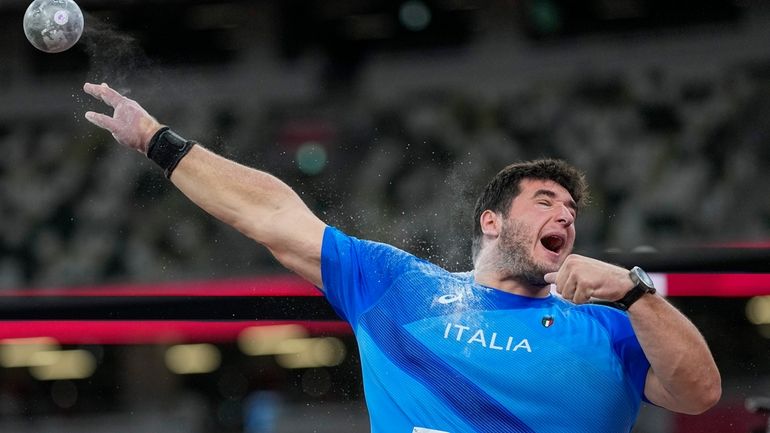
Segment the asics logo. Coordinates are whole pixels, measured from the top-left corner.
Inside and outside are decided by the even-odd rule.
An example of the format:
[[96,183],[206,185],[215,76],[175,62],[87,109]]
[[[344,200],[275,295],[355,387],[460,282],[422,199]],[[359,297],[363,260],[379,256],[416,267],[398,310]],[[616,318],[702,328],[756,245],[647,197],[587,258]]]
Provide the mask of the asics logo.
[[442,304],[449,304],[460,300],[463,298],[462,294],[447,294],[441,296],[437,298],[437,301]]

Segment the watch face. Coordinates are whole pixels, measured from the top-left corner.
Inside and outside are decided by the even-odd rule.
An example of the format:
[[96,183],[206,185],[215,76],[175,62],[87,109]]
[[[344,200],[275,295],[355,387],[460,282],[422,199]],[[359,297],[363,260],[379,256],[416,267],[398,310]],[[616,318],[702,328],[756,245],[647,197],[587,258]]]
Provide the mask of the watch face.
[[638,267],[634,268],[635,273],[641,281],[644,284],[649,287],[654,287],[654,284],[651,278],[645,271]]

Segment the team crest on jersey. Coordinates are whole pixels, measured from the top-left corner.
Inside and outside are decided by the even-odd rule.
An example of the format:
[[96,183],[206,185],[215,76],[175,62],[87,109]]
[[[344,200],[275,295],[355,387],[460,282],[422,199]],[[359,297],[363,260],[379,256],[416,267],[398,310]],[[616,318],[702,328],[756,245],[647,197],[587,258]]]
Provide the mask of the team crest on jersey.
[[554,322],[554,320],[553,316],[547,315],[548,316],[544,316],[541,320],[541,324],[546,328],[548,328],[552,326]]

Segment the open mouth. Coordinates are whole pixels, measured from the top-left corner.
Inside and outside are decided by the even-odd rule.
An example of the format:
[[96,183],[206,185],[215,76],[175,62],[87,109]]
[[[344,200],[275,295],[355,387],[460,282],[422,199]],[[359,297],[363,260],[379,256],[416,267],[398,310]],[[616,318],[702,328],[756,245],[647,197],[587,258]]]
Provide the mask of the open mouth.
[[559,254],[565,243],[564,237],[554,234],[544,236],[540,240],[541,244],[548,250],[555,253]]

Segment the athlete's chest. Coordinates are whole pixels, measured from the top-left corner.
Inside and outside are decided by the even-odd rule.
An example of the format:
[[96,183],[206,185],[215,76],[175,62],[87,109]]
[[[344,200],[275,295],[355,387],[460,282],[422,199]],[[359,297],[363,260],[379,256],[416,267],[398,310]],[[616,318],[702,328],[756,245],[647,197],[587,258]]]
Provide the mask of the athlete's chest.
[[[452,389],[452,395],[481,396],[513,410],[519,418],[533,426],[547,426],[546,431],[555,431],[553,414],[561,411],[568,425],[585,424],[588,432],[595,421],[582,410],[565,411],[564,407],[589,407],[600,413],[622,414],[619,424],[626,425],[638,406],[625,379],[623,367],[615,354],[607,330],[589,316],[559,301],[517,299],[481,289],[470,281],[446,277],[427,280],[422,278],[400,278],[364,317],[362,322],[378,349],[397,366],[419,382],[438,389]],[[381,381],[388,377],[387,368],[376,368]],[[598,431],[623,431],[614,427]]]
[[[435,357],[422,357],[421,352],[428,352],[442,360],[463,369],[479,369],[488,373],[490,365],[517,365],[526,369],[533,365],[558,365],[564,357],[589,363],[601,362],[606,365],[608,360],[614,356],[610,339],[605,329],[585,315],[568,308],[563,303],[512,297],[481,288],[468,279],[453,278],[451,274],[427,279],[420,275],[407,275],[397,280],[369,314],[368,326],[376,326],[394,344],[408,340],[421,349],[412,355],[415,363]],[[613,367],[615,375],[620,371]]]

